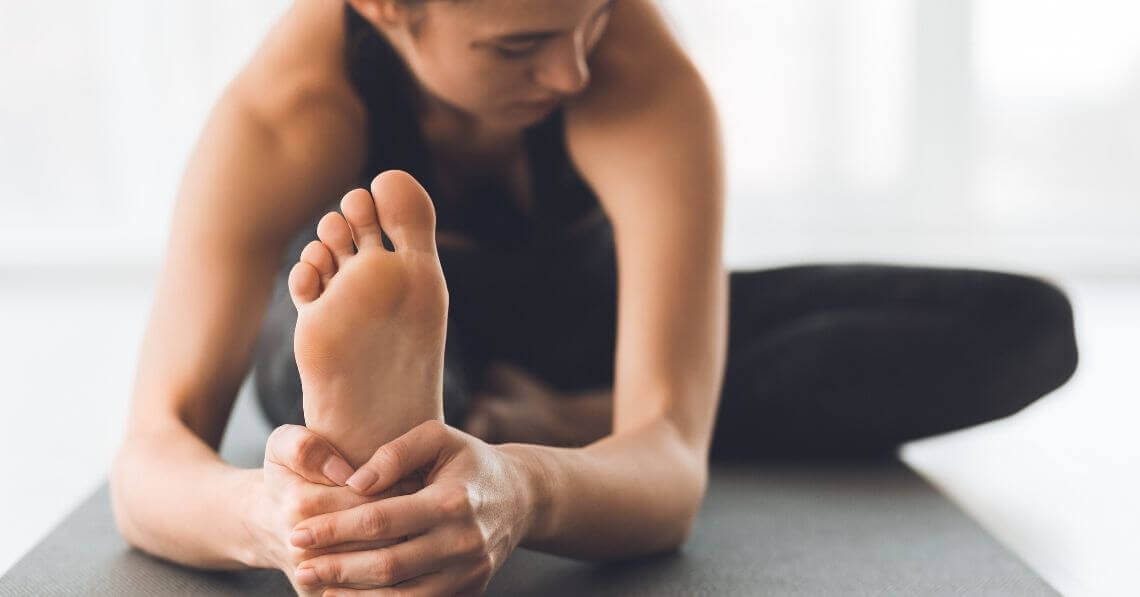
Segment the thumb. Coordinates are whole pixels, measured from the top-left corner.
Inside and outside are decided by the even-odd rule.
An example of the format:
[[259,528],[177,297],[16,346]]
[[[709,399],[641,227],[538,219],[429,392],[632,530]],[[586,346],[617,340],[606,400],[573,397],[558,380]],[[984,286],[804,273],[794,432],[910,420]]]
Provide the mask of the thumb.
[[276,427],[267,440],[264,462],[275,464],[288,469],[311,482],[329,485],[343,485],[353,473],[353,469],[340,453],[325,439],[304,426],[287,424]]
[[440,421],[434,419],[423,422],[402,435],[377,449],[373,456],[348,479],[347,484],[361,495],[372,495],[390,487],[400,480],[424,468],[433,467],[451,449],[457,437],[452,429]]

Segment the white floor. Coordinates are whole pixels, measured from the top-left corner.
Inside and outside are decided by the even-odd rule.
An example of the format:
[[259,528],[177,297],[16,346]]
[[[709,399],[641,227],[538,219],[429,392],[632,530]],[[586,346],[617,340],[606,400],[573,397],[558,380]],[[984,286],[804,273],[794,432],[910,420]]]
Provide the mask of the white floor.
[[1136,595],[1140,589],[1140,509],[1140,376],[1134,352],[1140,339],[1140,281],[1102,280],[1063,281],[1075,308],[1080,358],[1077,374],[1067,385],[1008,420],[910,444],[903,449],[904,460],[938,486],[1065,595]]
[[[1077,375],[1067,386],[1012,419],[909,445],[903,450],[906,461],[939,486],[1058,589],[1069,595],[1132,595],[1140,583],[1140,570],[1134,557],[1140,553],[1140,480],[1135,472],[1140,461],[1140,380],[1130,350],[1140,337],[1140,280],[1073,279],[1063,281],[1076,307],[1082,361]],[[8,424],[0,433],[0,452],[8,464],[0,497],[3,532],[0,536],[0,574],[13,564],[103,479],[122,430],[137,350],[151,298],[153,271],[138,269],[37,270],[0,268],[0,377],[4,382],[3,402]]]

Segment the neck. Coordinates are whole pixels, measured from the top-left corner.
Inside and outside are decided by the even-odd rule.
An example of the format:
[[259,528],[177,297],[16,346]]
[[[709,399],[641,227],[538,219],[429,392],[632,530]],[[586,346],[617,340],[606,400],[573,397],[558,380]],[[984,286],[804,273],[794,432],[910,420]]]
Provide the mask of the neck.
[[496,125],[444,102],[419,87],[417,82],[417,108],[423,133],[430,146],[443,149],[459,150],[464,153],[475,152],[485,155],[497,154],[517,144],[522,134],[522,128]]

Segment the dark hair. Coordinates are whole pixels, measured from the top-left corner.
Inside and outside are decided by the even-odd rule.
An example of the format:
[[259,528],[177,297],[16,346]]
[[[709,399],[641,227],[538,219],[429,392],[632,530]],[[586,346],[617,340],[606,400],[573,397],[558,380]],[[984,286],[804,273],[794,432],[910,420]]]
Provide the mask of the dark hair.
[[[462,0],[392,0],[399,4],[410,7],[423,5],[432,2],[445,1],[454,3]],[[413,21],[410,25],[410,31],[414,37],[418,37],[422,27],[424,19],[422,17]],[[346,7],[350,10],[352,10],[351,6],[346,1]]]
[[[427,187],[430,175],[421,165],[431,163],[428,151],[421,141],[416,123],[418,118],[414,105],[415,83],[414,77],[401,57],[382,34],[347,2],[345,2],[345,64],[349,80],[364,103],[369,116],[367,127],[369,139],[385,139],[384,143],[369,143],[369,155],[361,177],[362,184],[367,188],[369,178],[381,169],[401,169],[412,173]],[[422,2],[431,0],[396,0],[403,2]]]

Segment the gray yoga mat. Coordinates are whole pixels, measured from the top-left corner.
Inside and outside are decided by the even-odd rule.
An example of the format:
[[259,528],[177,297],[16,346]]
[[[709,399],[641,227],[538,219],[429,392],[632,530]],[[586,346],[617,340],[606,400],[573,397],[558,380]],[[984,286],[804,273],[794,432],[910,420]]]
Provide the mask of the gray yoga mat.
[[[494,578],[487,595],[579,596],[584,595],[644,596],[745,595],[1053,595],[1057,593],[935,490],[899,462],[821,466],[714,465],[709,488],[694,534],[679,553],[619,563],[601,564],[576,561],[522,549],[515,551]],[[106,485],[101,486],[0,580],[0,595],[289,595],[292,589],[279,571],[209,572],[181,567],[129,548],[114,529]],[[223,457],[242,466],[259,466],[268,429],[248,395],[240,398],[223,444]]]

